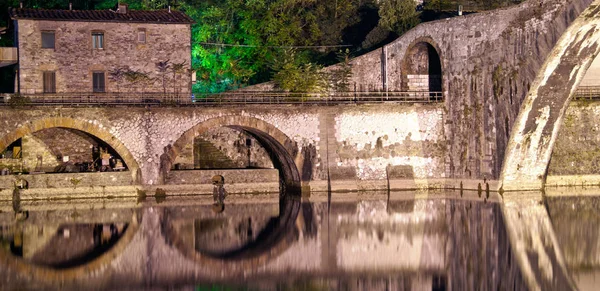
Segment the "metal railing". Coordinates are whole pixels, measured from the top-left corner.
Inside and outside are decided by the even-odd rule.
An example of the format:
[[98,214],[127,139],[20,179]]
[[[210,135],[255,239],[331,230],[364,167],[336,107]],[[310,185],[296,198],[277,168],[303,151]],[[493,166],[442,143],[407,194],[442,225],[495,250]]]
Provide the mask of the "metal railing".
[[349,103],[371,103],[394,102],[427,103],[443,101],[443,92],[427,92],[423,91],[401,92],[390,91],[376,92],[346,92],[324,93],[304,93],[249,91],[234,91],[216,94],[200,93],[187,95],[180,93],[149,92],[131,93],[65,93],[43,94],[23,94],[19,95],[11,94],[0,95],[0,105],[20,106],[33,105],[39,106],[48,105],[150,105],[206,106],[260,104],[311,104],[330,105]]
[[600,86],[579,86],[577,89],[575,94],[573,98],[577,100],[599,100],[600,98]]

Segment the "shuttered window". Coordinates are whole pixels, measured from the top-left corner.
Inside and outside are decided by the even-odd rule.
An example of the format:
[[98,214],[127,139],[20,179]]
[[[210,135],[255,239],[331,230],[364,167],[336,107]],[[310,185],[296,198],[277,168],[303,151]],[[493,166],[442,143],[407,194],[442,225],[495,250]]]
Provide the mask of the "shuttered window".
[[56,81],[55,72],[51,71],[47,71],[43,72],[43,92],[46,93],[56,93]]
[[138,42],[141,43],[146,43],[146,30],[144,29],[138,29]]
[[103,72],[93,72],[93,92],[105,92],[105,73]]
[[92,32],[92,45],[93,49],[103,49],[104,47],[104,33],[102,32]]
[[44,31],[41,33],[42,39],[42,48],[55,48],[55,32],[53,31]]

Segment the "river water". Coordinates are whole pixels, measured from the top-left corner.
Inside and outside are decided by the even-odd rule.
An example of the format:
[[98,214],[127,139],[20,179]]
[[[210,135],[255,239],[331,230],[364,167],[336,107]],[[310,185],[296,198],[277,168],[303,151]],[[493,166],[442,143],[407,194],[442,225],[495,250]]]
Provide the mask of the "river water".
[[[531,277],[544,289],[568,289],[597,290],[600,285],[600,198],[588,192],[584,195],[555,196],[538,193],[542,200],[535,206],[543,210],[535,219],[550,224],[549,230],[541,231],[531,226],[531,219],[521,207],[514,218],[503,198],[494,193],[422,190],[397,192],[315,193],[303,197],[292,195],[240,195],[227,197],[223,208],[212,205],[212,196],[149,197],[143,200],[120,198],[41,202],[21,202],[17,213],[4,210],[0,213],[0,269],[2,290],[43,289],[117,289],[260,290],[531,290]],[[544,247],[557,251],[535,252],[538,239]],[[511,242],[509,233],[516,228],[520,238]]]

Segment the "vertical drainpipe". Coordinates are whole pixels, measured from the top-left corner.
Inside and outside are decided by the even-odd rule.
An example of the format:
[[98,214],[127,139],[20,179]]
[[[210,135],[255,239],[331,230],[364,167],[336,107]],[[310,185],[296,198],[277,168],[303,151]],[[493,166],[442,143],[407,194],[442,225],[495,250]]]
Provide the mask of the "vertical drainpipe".
[[382,67],[382,83],[383,89],[386,93],[387,96],[388,87],[387,84],[387,46],[383,46],[382,49],[381,59]]
[[20,57],[19,40],[18,36],[19,32],[18,25],[18,20],[14,19],[16,20],[13,20],[14,29],[14,33],[13,42],[17,49],[17,64],[16,68],[17,72],[16,78],[17,76],[17,89],[15,93],[21,94],[21,88],[20,79],[21,81],[20,74],[21,76],[20,67]]

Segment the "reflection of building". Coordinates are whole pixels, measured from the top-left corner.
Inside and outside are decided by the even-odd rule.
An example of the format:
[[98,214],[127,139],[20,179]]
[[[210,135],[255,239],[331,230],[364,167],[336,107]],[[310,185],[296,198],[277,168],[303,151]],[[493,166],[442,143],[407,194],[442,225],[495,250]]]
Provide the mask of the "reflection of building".
[[[15,38],[18,49],[18,72],[15,92],[24,94],[59,93],[162,92],[188,95],[191,89],[191,76],[189,69],[191,64],[190,43],[190,26],[193,20],[181,12],[168,10],[144,11],[132,11],[122,4],[116,11],[84,10],[51,10],[12,8],[9,12],[15,24]],[[96,94],[93,98],[101,98],[102,94]]]

